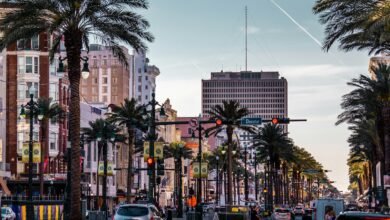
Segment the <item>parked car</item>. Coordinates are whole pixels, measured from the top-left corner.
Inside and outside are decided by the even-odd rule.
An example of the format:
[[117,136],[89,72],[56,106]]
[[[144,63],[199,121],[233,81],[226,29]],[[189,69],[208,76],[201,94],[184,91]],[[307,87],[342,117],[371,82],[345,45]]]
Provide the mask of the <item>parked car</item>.
[[304,215],[305,212],[303,207],[299,206],[295,207],[293,211],[294,213],[294,215],[301,215],[299,216]]
[[149,204],[126,204],[119,207],[114,216],[114,220],[126,220],[130,219],[145,220],[151,220],[149,219],[157,220],[161,220],[165,219],[165,218],[161,212],[153,205]]
[[289,209],[285,208],[276,208],[271,216],[271,219],[274,220],[291,220],[291,211]]
[[352,212],[345,212],[340,214],[337,218],[337,220],[367,220],[365,219],[374,220],[390,220],[390,215],[386,215],[377,213],[359,212],[354,211]]
[[310,220],[313,219],[314,213],[313,214],[314,210],[313,209],[307,208],[308,209],[304,209],[304,213],[302,219],[302,220],[306,220],[306,219]]
[[215,207],[215,204],[213,203],[202,203],[200,204],[204,213],[207,212],[209,212],[214,211]]
[[9,207],[1,207],[1,219],[4,220],[12,220],[16,219],[16,216],[12,209]]

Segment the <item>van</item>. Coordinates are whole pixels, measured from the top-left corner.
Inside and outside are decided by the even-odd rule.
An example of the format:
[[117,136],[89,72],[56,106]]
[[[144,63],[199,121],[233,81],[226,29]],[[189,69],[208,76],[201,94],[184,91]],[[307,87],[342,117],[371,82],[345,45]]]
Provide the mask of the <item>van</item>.
[[336,216],[339,216],[342,211],[343,213],[344,209],[344,200],[340,199],[322,198],[320,199],[314,200],[311,204],[312,208],[314,209],[315,213],[314,215],[316,220],[323,220],[325,216],[326,213],[333,210],[336,214]]

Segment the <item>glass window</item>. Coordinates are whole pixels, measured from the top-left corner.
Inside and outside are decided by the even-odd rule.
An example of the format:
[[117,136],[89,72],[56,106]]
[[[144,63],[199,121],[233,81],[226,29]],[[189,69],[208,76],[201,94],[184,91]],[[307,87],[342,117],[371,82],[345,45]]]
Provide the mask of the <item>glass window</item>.
[[138,82],[142,82],[142,76],[138,76]]
[[103,96],[103,102],[107,102],[107,96]]
[[108,78],[107,77],[103,77],[103,83],[106,84],[108,83]]
[[38,57],[34,57],[34,74],[38,74],[39,72],[38,73],[39,69],[39,62]]
[[49,97],[50,97],[54,100],[58,100],[58,96],[56,95],[58,95],[58,91],[57,84],[53,83],[51,83],[50,86],[50,92]]
[[108,92],[107,89],[108,91],[107,86],[103,86],[103,93],[107,93]]
[[18,59],[18,74],[24,74],[25,72],[25,57],[21,56],[19,56]]
[[138,86],[138,92],[141,92],[142,89],[141,86]]
[[107,69],[105,68],[102,69],[102,74],[105,75],[107,75]]
[[31,39],[32,49],[35,50],[39,50],[39,38],[37,34],[36,36],[35,36]]
[[148,80],[148,76],[145,76],[145,80]]
[[32,86],[34,86],[35,91],[34,96],[36,99],[38,96],[38,83],[36,82],[32,83],[34,82],[26,82],[27,87],[25,91],[25,95],[26,94],[25,98],[29,98],[30,96],[29,91]]
[[31,57],[27,57],[25,58],[26,66],[26,73],[32,73],[33,71],[33,58]]
[[56,75],[56,71],[57,63],[55,59],[54,59],[52,63],[50,63],[49,70],[50,74],[52,75]]
[[26,85],[24,84],[18,84],[18,98],[20,99],[24,99],[25,97]]

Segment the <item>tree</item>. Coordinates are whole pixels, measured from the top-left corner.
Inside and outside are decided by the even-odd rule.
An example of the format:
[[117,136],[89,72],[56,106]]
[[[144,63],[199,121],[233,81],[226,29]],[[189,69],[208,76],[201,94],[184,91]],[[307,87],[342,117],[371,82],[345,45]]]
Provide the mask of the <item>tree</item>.
[[40,192],[42,196],[44,192],[44,177],[43,179],[44,171],[44,161],[48,155],[48,147],[46,144],[46,138],[48,133],[49,121],[50,120],[52,120],[52,122],[55,122],[60,118],[64,117],[64,110],[60,107],[58,103],[54,102],[52,98],[40,97],[37,101],[37,106],[39,110],[39,114],[43,116],[42,120],[40,120],[40,125],[41,147],[41,151],[40,174]]
[[174,142],[170,144],[165,146],[164,147],[164,156],[166,159],[169,158],[173,158],[175,161],[176,166],[175,167],[175,172],[174,174],[177,185],[174,188],[179,190],[177,194],[176,193],[176,198],[178,206],[178,213],[179,217],[182,217],[183,204],[182,201],[182,187],[181,180],[182,172],[181,174],[182,166],[182,159],[192,159],[193,155],[193,151],[190,147],[186,147],[184,142]]
[[369,50],[369,54],[390,53],[390,38],[389,29],[390,7],[387,0],[317,0],[313,8],[314,14],[320,14],[320,22],[326,25],[325,32],[325,41],[323,47],[327,52],[337,40],[340,43],[339,48],[343,50],[348,51],[355,49],[360,50]]
[[[271,187],[274,183],[275,186],[279,183],[278,175],[274,174],[280,169],[281,161],[285,158],[291,157],[293,150],[293,144],[292,139],[288,138],[287,133],[284,133],[283,128],[278,125],[270,124],[265,124],[264,127],[260,128],[255,135],[254,139],[256,140],[254,145],[257,151],[257,155],[260,161],[268,162],[270,167],[271,175]],[[276,196],[276,203],[279,203],[280,189],[279,187],[275,187]],[[273,187],[269,188],[270,195],[272,195]],[[269,202],[272,204],[272,200]]]
[[372,70],[373,75],[372,78],[362,75],[358,78],[351,81],[347,84],[355,88],[351,92],[343,96],[343,100],[341,106],[345,111],[339,115],[336,124],[345,123],[352,124],[349,128],[353,132],[349,140],[353,147],[355,146],[362,145],[373,148],[373,154],[371,158],[375,164],[380,161],[384,162],[383,172],[390,173],[390,116],[389,112],[390,108],[390,65],[379,64],[378,67],[374,67]]
[[62,1],[52,0],[17,0],[13,1],[18,5],[18,9],[5,12],[4,16],[0,21],[0,29],[2,33],[2,37],[0,41],[0,48],[1,50],[21,39],[27,39],[42,33],[47,33],[53,37],[53,41],[50,45],[50,50],[49,54],[52,60],[56,51],[57,53],[62,37],[65,44],[71,93],[70,112],[70,133],[72,154],[71,215],[68,219],[81,219],[80,206],[80,199],[81,195],[80,188],[80,149],[79,145],[80,137],[80,96],[79,91],[81,70],[80,65],[81,52],[83,47],[88,50],[90,37],[94,37],[102,43],[110,47],[113,53],[122,62],[127,64],[125,53],[118,43],[121,42],[131,46],[138,51],[146,51],[147,47],[143,41],[153,41],[153,36],[145,30],[149,27],[148,21],[138,14],[130,10],[139,8],[144,9],[148,9],[148,4],[146,0],[106,0],[102,1],[90,0],[77,0],[73,1],[67,0]]
[[[81,128],[82,133],[86,141],[89,142],[97,141],[98,147],[98,155],[97,164],[99,164],[99,160],[103,157],[107,161],[107,143],[109,142],[113,144],[116,142],[125,142],[125,136],[120,133],[120,129],[109,121],[104,119],[97,119],[94,121],[90,121],[88,127]],[[97,198],[96,203],[96,207],[100,206],[98,205],[99,196],[99,175],[97,179],[96,190],[96,196]],[[103,181],[103,192],[107,186]],[[97,174],[99,171],[99,166],[97,166]],[[102,153],[102,147],[103,149],[103,156]]]
[[134,141],[135,133],[136,129],[140,129],[146,131],[147,122],[144,117],[143,110],[144,112],[144,107],[140,105],[137,105],[137,101],[133,98],[130,100],[126,98],[123,103],[119,106],[112,104],[110,105],[111,111],[108,115],[109,116],[108,120],[121,126],[126,126],[128,135],[128,156],[127,179],[127,202],[130,203],[131,197],[131,191],[133,180],[132,176],[133,168],[134,146]]
[[[227,101],[223,100],[221,105],[212,106],[211,110],[206,113],[210,115],[210,120],[215,120],[219,119],[223,121],[223,126],[219,126],[217,125],[210,128],[206,130],[210,134],[214,134],[216,135],[221,132],[225,130],[227,135],[228,143],[227,155],[228,161],[232,161],[233,157],[232,152],[232,146],[233,140],[232,142],[233,133],[234,129],[240,129],[245,130],[249,132],[254,132],[252,127],[241,126],[240,123],[241,118],[249,115],[248,109],[244,107],[240,107],[239,102],[235,100],[231,100]],[[232,192],[233,182],[232,171],[233,171],[232,167],[232,163],[227,163],[227,179],[228,185],[227,183],[228,188],[227,195],[228,195],[227,200],[227,204],[232,204]]]

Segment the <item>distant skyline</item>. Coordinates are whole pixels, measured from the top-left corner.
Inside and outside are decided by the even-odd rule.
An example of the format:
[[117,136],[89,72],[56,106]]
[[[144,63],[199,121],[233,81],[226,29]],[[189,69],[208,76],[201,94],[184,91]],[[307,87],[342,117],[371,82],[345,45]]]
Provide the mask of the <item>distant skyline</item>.
[[318,17],[311,13],[315,0],[298,1],[280,0],[216,0],[212,1],[204,0],[191,1],[173,0],[157,1],[150,1],[150,9],[142,12],[151,24],[151,31],[156,38],[155,42],[149,45],[149,51],[147,55],[150,59],[151,64],[158,66],[161,73],[157,80],[156,98],[160,101],[169,98],[174,109],[178,111],[178,116],[197,116],[201,111],[201,79],[209,79],[212,71],[239,71],[245,69],[245,46],[244,42],[245,6],[248,6],[248,71],[279,71],[280,75],[286,78],[289,84],[289,118],[306,118],[309,122],[290,123],[289,128],[290,136],[297,146],[304,147],[327,169],[332,170],[328,175],[338,188],[345,191],[349,185],[347,159],[349,148],[346,141],[350,133],[346,125],[334,126],[338,116],[342,111],[340,107],[341,96],[351,90],[346,83],[360,74],[368,74],[369,58],[366,51],[345,53],[337,50],[337,45],[326,54],[319,45],[322,41],[324,28],[318,21]]

